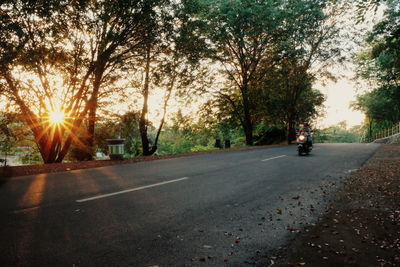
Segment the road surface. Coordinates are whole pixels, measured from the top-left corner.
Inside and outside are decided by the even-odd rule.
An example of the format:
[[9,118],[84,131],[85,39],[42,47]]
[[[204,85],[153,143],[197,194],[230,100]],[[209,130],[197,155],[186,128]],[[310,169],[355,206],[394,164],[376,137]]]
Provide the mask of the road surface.
[[256,149],[209,154],[66,172],[31,176],[15,177],[0,185],[0,261],[2,266],[222,266],[239,266],[256,263],[271,255],[300,229],[302,225],[313,223],[324,210],[328,201],[341,186],[340,181],[362,165],[377,149],[378,145],[354,144],[317,144],[314,151],[308,156],[298,157],[294,146]]

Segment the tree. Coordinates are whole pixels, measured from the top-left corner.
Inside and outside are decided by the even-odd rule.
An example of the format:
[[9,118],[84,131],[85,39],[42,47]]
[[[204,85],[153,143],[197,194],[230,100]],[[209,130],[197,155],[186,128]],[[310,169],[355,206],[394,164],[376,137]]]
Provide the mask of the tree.
[[[1,153],[5,155],[7,161],[7,155],[13,146],[16,140],[15,134],[13,132],[10,128],[10,126],[15,120],[12,115],[13,114],[5,113],[0,115],[0,149]],[[5,161],[4,164],[5,165],[8,163]]]
[[95,145],[98,149],[104,153],[106,153],[108,149],[107,139],[112,139],[119,135],[125,139],[125,154],[128,154],[130,156],[138,156],[142,154],[141,149],[141,140],[139,131],[139,127],[140,111],[128,111],[121,115],[116,114],[112,114],[108,116],[99,117],[96,125],[95,132]]
[[356,143],[360,141],[361,133],[360,126],[355,126],[349,129],[347,127],[346,121],[342,121],[332,126],[319,130],[314,133],[315,138],[315,142],[328,143]]
[[[284,101],[287,108],[281,112],[286,115],[284,120],[287,128],[287,141],[289,143],[296,138],[295,126],[302,120],[308,120],[311,114],[307,111],[315,111],[315,106],[322,105],[321,94],[311,90],[312,85],[317,78],[322,79],[326,77],[333,78],[328,68],[338,62],[342,53],[338,39],[340,37],[339,24],[338,20],[346,11],[347,3],[340,1],[289,1],[285,8],[290,15],[285,17],[286,30],[284,32],[283,52],[282,57],[278,64],[278,72],[282,81],[281,87],[283,88]],[[310,98],[309,104],[314,103],[315,105],[306,106],[301,102],[307,102],[307,94]],[[302,115],[307,113],[309,116]]]
[[[32,137],[29,130],[25,126],[22,122],[21,118],[17,113],[9,111],[7,106],[3,111],[0,112],[0,153],[7,155],[8,154],[13,154],[17,152],[22,152],[26,155],[27,149],[25,148],[32,146]],[[30,153],[34,153],[37,154],[35,150],[31,150]]]
[[254,109],[250,96],[257,78],[256,73],[260,71],[260,67],[270,61],[272,55],[275,51],[275,44],[274,40],[279,30],[281,19],[282,11],[279,7],[279,1],[252,1],[248,0],[238,1],[228,1],[211,0],[207,1],[200,1],[200,6],[205,9],[198,13],[198,18],[205,22],[206,26],[203,29],[212,49],[211,57],[217,62],[217,66],[221,67],[220,71],[227,79],[229,84],[222,96],[229,99],[233,95],[239,95],[240,103],[234,104],[234,99],[228,100],[231,104],[241,123],[246,139],[246,145],[253,145]]
[[[26,123],[32,131],[40,152],[45,163],[61,162],[67,153],[72,142],[85,147],[92,145],[99,93],[105,82],[111,83],[117,79],[115,75],[124,68],[124,61],[135,55],[136,50],[146,39],[145,33],[152,27],[154,11],[164,1],[84,1],[46,1],[6,1],[2,4],[0,56],[0,79],[1,87],[7,95],[19,108]],[[87,117],[88,121],[87,142],[83,143],[76,134]]]
[[[200,63],[201,55],[205,49],[205,45],[194,33],[190,31],[194,24],[190,19],[185,9],[188,7],[183,3],[170,5],[168,10],[160,10],[154,18],[155,22],[155,26],[148,30],[146,34],[148,38],[143,48],[140,60],[143,64],[136,66],[137,76],[135,81],[136,87],[140,87],[140,92],[143,99],[143,103],[139,123],[140,134],[142,142],[142,153],[146,156],[152,155],[156,152],[159,139],[166,118],[169,101],[172,95],[181,93],[191,86],[194,91],[199,86],[194,82],[201,79],[205,76],[204,67],[200,67]],[[148,127],[150,123],[148,120],[149,109],[148,104],[149,94],[156,89],[159,93],[163,91],[164,97],[163,97],[161,121],[157,129],[154,140],[150,140],[148,134]]]
[[[285,114],[285,122],[288,132],[288,142],[294,138],[298,114],[297,106],[302,92],[309,89],[316,78],[324,75],[331,76],[326,68],[339,59],[340,51],[338,41],[339,31],[337,25],[337,19],[345,10],[341,1],[319,1],[315,0],[293,1],[252,1],[200,1],[207,9],[199,17],[204,20],[209,30],[205,33],[212,47],[212,57],[222,69],[221,70],[227,80],[227,84],[219,90],[218,96],[231,106],[235,115],[241,123],[246,137],[246,145],[253,144],[253,129],[260,121],[275,120],[270,114],[263,113],[264,107],[268,103],[276,107],[281,105],[279,112]],[[280,104],[274,103],[271,97],[271,93],[282,99]]]
[[387,1],[385,0],[351,0],[355,3],[357,10],[357,16],[358,22],[363,22],[368,11],[372,10],[376,13],[379,7],[383,3]]
[[357,56],[356,61],[359,67],[358,77],[365,79],[372,85],[372,90],[363,94],[358,97],[357,101],[353,104],[353,108],[363,111],[368,118],[369,124],[369,135],[372,135],[372,129],[378,130],[382,128],[388,127],[400,121],[400,45],[399,41],[400,31],[400,4],[396,1],[385,1],[388,7],[385,11],[385,16],[383,20],[375,25],[373,29],[368,35],[365,41],[365,47]]

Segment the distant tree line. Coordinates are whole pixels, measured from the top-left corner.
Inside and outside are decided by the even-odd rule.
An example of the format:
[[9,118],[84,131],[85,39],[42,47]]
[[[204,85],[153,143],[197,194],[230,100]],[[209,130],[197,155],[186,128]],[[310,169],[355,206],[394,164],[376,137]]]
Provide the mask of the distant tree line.
[[362,137],[363,133],[363,129],[362,125],[354,126],[348,129],[346,121],[342,121],[334,125],[321,129],[316,129],[314,132],[314,142],[319,143],[358,143]]
[[[324,95],[313,87],[317,79],[333,77],[327,67],[341,60],[339,21],[352,1],[328,0],[300,0],[296,1],[276,0],[126,0],[122,1],[90,0],[38,0],[32,1],[4,0],[0,8],[0,94],[7,99],[9,108],[18,115],[18,120],[30,130],[30,135],[45,163],[61,162],[68,154],[80,160],[91,160],[98,148],[105,148],[104,139],[118,134],[126,138],[130,155],[151,155],[155,153],[177,153],[195,149],[208,149],[216,138],[234,140],[249,145],[286,141],[290,143],[295,137],[297,123],[316,118],[324,101]],[[188,118],[178,111],[167,124],[166,120],[171,97],[180,97],[183,103],[204,97],[209,98],[195,118]],[[149,120],[149,96],[156,91],[163,94],[161,118],[157,125]],[[113,116],[107,112],[110,106],[117,106],[122,102],[128,106],[130,111],[123,115]],[[58,112],[66,115],[62,123],[54,123],[51,116]],[[126,102],[133,90],[136,97],[135,102]]]

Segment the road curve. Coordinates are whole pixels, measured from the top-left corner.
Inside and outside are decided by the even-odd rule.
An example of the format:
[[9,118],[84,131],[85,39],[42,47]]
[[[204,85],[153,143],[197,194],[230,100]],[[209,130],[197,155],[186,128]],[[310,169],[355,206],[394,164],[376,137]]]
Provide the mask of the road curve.
[[0,262],[5,266],[194,266],[246,265],[268,255],[294,235],[305,224],[312,223],[324,209],[327,202],[340,187],[340,181],[362,165],[375,151],[379,145],[356,144],[317,144],[314,151],[308,156],[298,157],[294,146],[228,152],[104,167],[100,168],[13,178],[0,186]]

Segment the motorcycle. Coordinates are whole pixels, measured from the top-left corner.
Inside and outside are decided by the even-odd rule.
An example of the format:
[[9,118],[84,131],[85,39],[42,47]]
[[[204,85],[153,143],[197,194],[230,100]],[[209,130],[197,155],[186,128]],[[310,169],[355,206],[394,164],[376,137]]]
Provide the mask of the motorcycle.
[[297,142],[297,146],[298,154],[300,157],[303,153],[304,154],[308,155],[312,150],[312,142],[309,140],[311,139],[309,134],[303,132],[298,135]]

